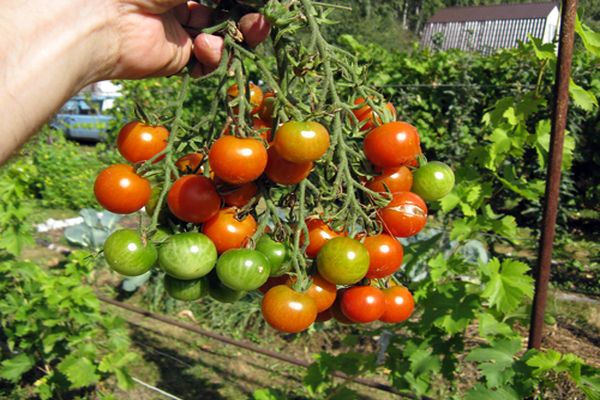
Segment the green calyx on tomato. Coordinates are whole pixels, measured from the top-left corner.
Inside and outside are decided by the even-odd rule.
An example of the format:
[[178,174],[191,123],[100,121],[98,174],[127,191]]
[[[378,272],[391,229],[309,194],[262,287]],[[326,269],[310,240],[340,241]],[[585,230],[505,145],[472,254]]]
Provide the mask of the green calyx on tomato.
[[329,282],[341,285],[347,285],[356,283],[363,279],[368,272],[370,261],[368,252],[365,246],[357,240],[346,237],[336,237],[326,242],[319,252],[317,258],[317,267],[320,275]]
[[265,283],[269,277],[270,271],[269,261],[265,255],[258,251],[247,249],[232,249],[223,253],[219,258],[216,268],[217,275],[223,284],[231,289],[238,291],[248,291],[257,289]]
[[114,232],[108,237],[103,246],[105,259],[111,268],[115,271],[126,276],[136,276],[141,275],[150,270],[157,260],[157,251],[154,245],[147,241],[143,241],[139,234],[135,231],[130,229],[122,229]]
[[164,281],[164,288],[171,297],[181,301],[194,301],[199,299],[208,293],[208,285],[205,278],[190,280],[183,280],[177,279],[165,274]]
[[261,236],[256,245],[256,250],[265,255],[269,262],[270,268],[270,276],[279,276],[285,273],[289,270],[289,266],[286,261],[289,261],[289,251],[286,245],[276,241],[267,235]]
[[181,233],[171,236],[161,247],[159,251],[159,264],[166,273],[177,279],[186,280],[198,279],[208,274],[213,268],[217,260],[217,251],[215,246],[211,240],[204,234],[192,232]]
[[455,182],[455,178],[454,173],[450,167],[444,163],[436,161],[432,161],[417,169],[413,174],[413,185],[411,191],[417,194],[427,201],[434,201],[439,200],[447,195],[453,189]]

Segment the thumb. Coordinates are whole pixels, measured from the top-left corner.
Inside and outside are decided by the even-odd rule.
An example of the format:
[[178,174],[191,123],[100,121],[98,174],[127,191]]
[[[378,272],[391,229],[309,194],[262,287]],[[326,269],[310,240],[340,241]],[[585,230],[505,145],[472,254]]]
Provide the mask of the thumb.
[[186,0],[144,0],[139,2],[144,11],[154,14],[162,14],[179,5],[183,4],[187,2]]

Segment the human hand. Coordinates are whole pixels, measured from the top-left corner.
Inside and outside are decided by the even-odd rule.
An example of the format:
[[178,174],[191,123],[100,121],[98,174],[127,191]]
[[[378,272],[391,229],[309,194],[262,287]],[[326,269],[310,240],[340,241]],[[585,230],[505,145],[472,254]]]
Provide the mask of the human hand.
[[[220,63],[224,45],[223,37],[201,33],[193,38],[196,32],[211,25],[213,9],[193,1],[177,0],[112,0],[110,39],[112,55],[111,63],[103,79],[121,79],[143,78],[153,76],[167,76],[177,73],[186,66],[193,54],[198,62],[194,67],[191,75],[200,76],[214,70]],[[239,22],[239,27],[248,45],[254,47],[264,40],[269,34],[270,26],[264,17],[255,12],[242,17]]]

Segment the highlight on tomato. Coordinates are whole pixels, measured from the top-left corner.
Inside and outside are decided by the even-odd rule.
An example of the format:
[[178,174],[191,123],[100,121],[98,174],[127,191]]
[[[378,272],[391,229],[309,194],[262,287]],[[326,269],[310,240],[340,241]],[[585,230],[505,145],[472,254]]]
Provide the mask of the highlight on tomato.
[[385,207],[378,211],[378,218],[382,223],[384,230],[393,236],[405,238],[415,235],[423,229],[427,221],[428,210],[425,202],[416,194],[409,192],[400,192],[394,194],[390,203]]
[[240,218],[238,216],[235,208],[229,208],[221,210],[214,216],[205,222],[201,231],[210,238],[216,246],[218,253],[222,253],[230,249],[239,248],[245,246],[249,239],[256,231],[257,227],[257,223],[252,215],[246,215]]
[[304,163],[320,159],[326,152],[330,144],[330,138],[329,133],[323,125],[317,122],[311,121],[288,121],[278,128],[272,145],[276,148],[278,154],[286,160],[295,163]]
[[209,162],[211,169],[217,177],[228,183],[232,184],[239,185],[253,181],[262,175],[267,165],[267,151],[260,140],[251,138],[242,138],[226,135],[215,141],[211,147],[208,156]]
[[279,331],[287,333],[297,333],[305,330],[313,324],[317,317],[317,307],[314,300],[308,294],[295,291],[287,285],[279,285],[273,287],[266,292],[262,300],[261,307],[263,316],[265,320],[270,326]]
[[137,175],[133,167],[125,164],[115,164],[101,171],[96,178],[94,185],[94,193],[98,202],[104,209],[117,214],[127,214],[135,212],[141,209],[149,200],[151,196],[151,187],[149,181]]
[[[166,149],[169,135],[169,131],[164,126],[153,126],[137,121],[132,121],[125,125],[120,131],[117,140],[117,148],[121,155],[128,161],[132,163],[138,163],[149,160],[162,151]],[[161,156],[155,162],[165,157]]]
[[408,123],[399,121],[394,121],[382,125],[374,129],[368,133],[363,142],[363,146],[365,154],[369,161],[375,165],[384,168],[397,167],[410,164],[416,162],[417,156],[421,154],[420,139],[416,128]]

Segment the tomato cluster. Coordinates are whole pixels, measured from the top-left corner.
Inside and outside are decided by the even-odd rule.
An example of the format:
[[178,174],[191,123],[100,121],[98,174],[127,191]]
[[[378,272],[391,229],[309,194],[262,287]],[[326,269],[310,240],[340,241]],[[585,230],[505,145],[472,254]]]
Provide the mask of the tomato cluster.
[[[428,209],[425,201],[437,201],[452,189],[454,178],[451,168],[439,162],[423,163],[418,130],[407,122],[395,121],[396,110],[390,102],[379,113],[373,110],[364,98],[356,99],[352,123],[363,138],[364,157],[377,173],[364,183],[365,194],[388,201],[375,212],[380,229],[376,232],[352,232],[356,227],[339,227],[323,217],[310,216],[299,227],[299,248],[305,254],[292,254],[292,237],[269,231],[270,221],[261,225],[256,209],[265,187],[296,185],[308,177],[330,148],[330,134],[322,122],[291,120],[276,125],[275,108],[278,96],[250,83],[241,93],[236,84],[226,92],[231,102],[231,115],[237,115],[236,98],[247,96],[252,134],[228,126],[204,151],[181,155],[167,171],[173,181],[165,188],[144,175],[145,167],[164,162],[165,154],[173,154],[170,134],[165,128],[133,121],[122,128],[117,141],[119,152],[133,165],[120,164],[111,166],[98,175],[94,189],[98,201],[105,209],[117,213],[133,213],[145,206],[148,213],[159,218],[161,228],[144,233],[126,229],[114,232],[105,243],[104,252],[107,262],[115,271],[128,276],[141,275],[157,264],[165,273],[164,289],[176,300],[193,301],[207,295],[221,302],[234,302],[251,290],[263,293],[262,312],[266,322],[279,331],[291,333],[303,331],[315,322],[334,318],[342,323],[401,322],[409,318],[414,308],[414,300],[408,289],[395,283],[393,276],[402,266],[404,250],[399,240],[417,234],[426,225]],[[300,274],[292,268],[292,259],[299,256],[307,258],[310,269]]]

